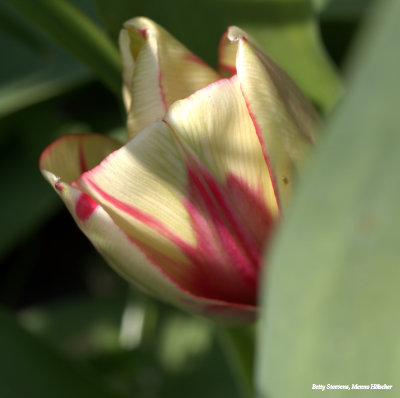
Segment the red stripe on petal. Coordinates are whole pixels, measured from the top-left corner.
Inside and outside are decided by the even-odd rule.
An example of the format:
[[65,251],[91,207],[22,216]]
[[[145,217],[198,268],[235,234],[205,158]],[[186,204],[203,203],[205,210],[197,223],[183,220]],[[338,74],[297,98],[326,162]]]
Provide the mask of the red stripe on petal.
[[141,35],[143,39],[146,39],[146,35],[147,35],[148,28],[141,29],[137,28],[136,27],[137,32]]
[[255,114],[252,112],[250,104],[241,86],[241,90],[248,112],[253,124],[258,138],[261,146],[263,155],[267,166],[274,194],[278,209],[280,212],[281,208],[278,193],[276,182],[276,179],[272,171],[272,166],[271,168],[270,162],[265,150],[264,140],[262,135],[261,128],[257,122]]
[[193,228],[198,242],[195,248],[183,248],[184,252],[202,275],[203,286],[195,285],[209,297],[239,303],[255,305],[257,297],[257,286],[262,252],[266,243],[275,224],[273,216],[265,206],[262,195],[252,190],[246,183],[236,176],[228,175],[226,182],[221,184],[214,179],[204,166],[192,157],[188,165],[189,199],[184,203],[191,218]]
[[98,205],[90,196],[84,193],[81,193],[76,203],[75,208],[75,212],[78,218],[82,221],[84,221],[88,219],[92,214],[97,207]]
[[235,66],[225,64],[221,63],[220,63],[219,67],[222,73],[222,71],[225,71],[229,73],[227,74],[235,75],[237,74],[237,70]]
[[85,179],[99,195],[113,206],[153,229],[162,235],[170,239],[173,235],[163,224],[153,217],[128,204],[123,202],[102,190],[99,186],[90,179]]
[[161,99],[162,102],[164,107],[164,111],[167,112],[168,108],[166,96],[163,85],[162,80],[163,76],[161,70],[159,70],[158,75],[158,82]]

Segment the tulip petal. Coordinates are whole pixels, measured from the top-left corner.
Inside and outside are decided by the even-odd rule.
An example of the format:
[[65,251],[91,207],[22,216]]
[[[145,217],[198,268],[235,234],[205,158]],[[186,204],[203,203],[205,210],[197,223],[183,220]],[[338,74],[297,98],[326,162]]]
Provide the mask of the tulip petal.
[[237,75],[229,79],[222,79],[196,92],[188,98],[174,103],[167,114],[165,120],[175,132],[181,141],[193,152],[220,183],[225,182],[229,174],[233,174],[241,180],[246,182],[253,191],[260,194],[272,214],[277,215],[278,211],[277,204],[268,169],[265,161],[260,143],[243,97]]
[[[85,173],[71,185],[88,195],[106,211],[122,231],[154,262],[161,264],[164,272],[191,292],[202,297],[252,305],[256,302],[257,276],[264,239],[270,233],[273,223],[270,213],[265,207],[262,196],[260,201],[257,195],[240,176],[230,175],[221,183],[216,180],[194,154],[190,159],[183,155],[180,140],[166,122],[155,122],[120,149],[109,156],[97,167]],[[258,207],[257,220],[247,216],[249,222],[239,220],[243,208]],[[219,280],[225,280],[224,286],[220,285]],[[260,160],[264,161],[260,152]]]
[[284,71],[280,68],[259,49],[258,45],[241,30],[232,26],[228,31],[227,37],[237,48],[236,63],[237,73],[247,106],[258,135],[263,145],[265,158],[269,166],[274,186],[280,201],[280,207],[285,207],[292,188],[292,180],[301,168],[309,152],[311,145],[316,141],[316,128],[320,119],[312,106]]
[[39,161],[40,170],[50,172],[63,182],[70,183],[79,177],[83,173],[99,164],[106,156],[121,146],[119,142],[106,136],[98,134],[73,134],[63,136],[55,141],[44,150]]
[[[47,169],[42,169],[44,176],[56,190],[65,203],[78,226],[114,270],[126,280],[152,296],[169,302],[183,309],[207,316],[223,322],[236,324],[254,320],[256,313],[256,307],[249,305],[232,303],[221,300],[212,299],[196,295],[186,290],[169,275],[155,262],[147,256],[143,250],[119,227],[105,210],[89,196],[62,180]],[[52,151],[55,152],[60,149],[61,145],[53,146]]]
[[123,74],[124,84],[123,90],[125,103],[128,111],[128,135],[131,139],[148,124],[161,119],[170,105],[175,101],[186,97],[202,87],[218,79],[219,75],[161,27],[147,18],[140,17],[129,20],[124,24],[125,28],[120,34],[120,45],[124,70]]
[[85,173],[74,182],[74,186],[91,196],[95,201],[101,204],[119,226],[133,239],[150,248],[157,248],[158,256],[163,256],[166,266],[167,272],[176,279],[182,281],[187,277],[189,264],[185,256],[177,246],[177,242],[194,245],[196,241],[183,200],[186,195],[187,178],[186,167],[171,135],[169,127],[164,122],[156,122],[146,128],[123,147],[109,156],[97,167]]

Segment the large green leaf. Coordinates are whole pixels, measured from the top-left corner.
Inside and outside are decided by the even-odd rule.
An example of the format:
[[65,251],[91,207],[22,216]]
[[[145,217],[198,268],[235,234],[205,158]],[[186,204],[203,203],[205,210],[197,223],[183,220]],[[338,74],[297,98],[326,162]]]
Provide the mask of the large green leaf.
[[[318,23],[311,0],[264,0],[264,2],[256,3],[259,7],[254,7],[254,12],[258,17],[242,23],[243,28],[252,33],[260,42],[269,54],[282,66],[306,94],[322,111],[327,112],[336,104],[342,90],[340,79],[325,49],[320,36]],[[243,2],[243,13],[248,3]]]
[[374,0],[313,0],[313,3],[317,11],[321,13],[321,18],[332,21],[335,20],[347,21],[351,20],[356,19],[363,15]]
[[[400,35],[400,1],[376,2],[382,8],[376,10],[360,45],[357,60],[353,65],[348,93],[328,125],[325,140],[320,146],[298,191],[294,203],[277,238],[276,245],[268,260],[263,298],[263,310],[259,343],[257,383],[260,397],[310,397],[313,383],[325,385],[382,384],[393,385],[393,389],[382,392],[385,397],[398,396],[400,359],[400,318],[398,308],[400,300],[400,244],[400,139],[398,117],[398,108],[400,101],[400,54],[398,50],[398,39]],[[336,390],[335,397],[348,397],[348,390]],[[368,396],[373,391],[362,392],[362,396]]]
[[50,37],[86,65],[112,90],[118,95],[120,94],[121,80],[121,68],[119,54],[115,45],[107,36],[97,24],[69,1],[65,0],[52,1],[46,0],[37,0],[33,2],[24,0],[4,0],[9,4],[14,7],[23,15],[33,22]]
[[318,23],[315,19],[311,0],[273,0],[251,1],[227,0],[207,0],[200,2],[191,2],[184,0],[141,2],[122,0],[111,2],[107,0],[96,0],[101,14],[113,37],[116,38],[123,22],[135,16],[144,15],[153,19],[162,25],[180,40],[210,63],[216,65],[218,40],[229,25],[238,25],[245,29],[258,39],[265,49],[292,77],[299,85],[322,109],[327,110],[334,105],[341,91],[341,84],[339,78],[320,41]]
[[112,397],[105,388],[101,380],[91,373],[77,368],[70,362],[51,350],[44,344],[26,332],[4,311],[0,308],[0,350],[1,354],[0,369],[0,397],[5,398],[19,398],[23,397],[36,398],[92,398],[108,398]]
[[[96,355],[120,350],[119,334],[121,318],[124,302],[123,297],[102,297],[78,296],[69,299],[57,300],[38,306],[26,308],[19,313],[18,317],[22,325],[31,332],[39,336],[51,346],[73,358],[85,358]],[[135,325],[131,325],[133,330]]]
[[9,7],[4,4],[4,0],[0,0],[0,47],[3,53],[8,55],[2,57],[0,77],[0,117],[4,116],[69,90],[91,79],[91,74],[86,68],[72,58],[60,48],[49,41],[25,20]]

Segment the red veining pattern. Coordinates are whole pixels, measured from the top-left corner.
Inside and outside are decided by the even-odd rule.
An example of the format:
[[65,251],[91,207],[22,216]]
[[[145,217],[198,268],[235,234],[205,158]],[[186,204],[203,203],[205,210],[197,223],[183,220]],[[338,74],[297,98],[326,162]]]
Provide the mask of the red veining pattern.
[[82,221],[84,221],[88,219],[97,207],[98,205],[90,196],[84,193],[81,193],[76,203],[75,207],[75,211],[78,218]]
[[164,111],[167,112],[168,108],[168,106],[166,96],[164,89],[163,83],[162,82],[163,76],[161,71],[161,67],[159,65],[158,78],[158,83],[161,99],[164,107]]
[[189,292],[199,296],[234,303],[255,305],[258,279],[262,250],[273,226],[273,217],[263,203],[263,199],[241,180],[233,175],[229,175],[223,184],[218,183],[203,165],[191,159],[188,169],[188,196],[184,201],[196,238],[196,245],[190,245],[173,232],[165,225],[150,215],[108,194],[90,179],[86,179],[94,190],[111,205],[151,228],[174,244],[187,257],[187,261],[180,262],[170,258],[148,242],[141,242],[131,236],[132,243],[139,247],[149,259],[159,266]]
[[180,239],[174,234],[159,221],[155,218],[126,203],[121,201],[109,194],[103,190],[93,181],[89,178],[85,179],[99,195],[113,206],[139,221],[158,232],[161,235],[171,240]]
[[273,173],[267,154],[266,154],[264,142],[260,127],[258,123],[255,115],[252,111],[251,106],[246,96],[242,87],[241,86],[241,91],[247,108],[248,112],[253,124],[262,149],[263,155],[267,166],[271,181],[275,197],[279,211],[281,208],[277,188],[275,175]]

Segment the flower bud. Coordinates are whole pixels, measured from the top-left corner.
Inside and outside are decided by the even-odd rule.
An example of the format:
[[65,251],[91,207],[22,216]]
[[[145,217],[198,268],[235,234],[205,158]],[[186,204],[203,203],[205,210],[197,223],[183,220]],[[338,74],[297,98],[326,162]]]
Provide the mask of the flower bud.
[[71,135],[60,138],[43,152],[40,162],[41,171],[64,201],[78,225],[111,266],[127,280],[149,294],[188,310],[225,322],[236,323],[253,320],[257,312],[257,289],[260,276],[263,252],[267,249],[273,231],[288,203],[295,180],[315,139],[318,115],[289,77],[265,54],[251,37],[237,27],[230,27],[223,37],[219,49],[219,73],[213,70],[159,26],[146,18],[136,18],[127,22],[119,37],[123,64],[123,95],[128,115],[128,142],[122,146],[108,137],[97,135]]

